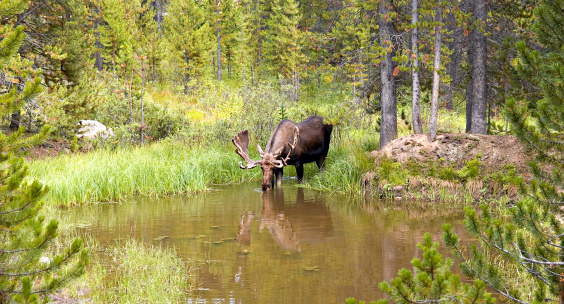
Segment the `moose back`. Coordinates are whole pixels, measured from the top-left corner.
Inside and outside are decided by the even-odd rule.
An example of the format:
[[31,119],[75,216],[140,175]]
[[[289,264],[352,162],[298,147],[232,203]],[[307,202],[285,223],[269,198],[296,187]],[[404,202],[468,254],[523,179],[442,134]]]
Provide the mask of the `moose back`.
[[257,148],[261,158],[260,160],[251,160],[248,153],[249,135],[248,129],[241,131],[231,140],[236,147],[236,153],[242,157],[246,164],[244,167],[241,161],[239,164],[242,169],[250,169],[260,165],[263,172],[263,176],[262,187],[263,191],[269,190],[274,184],[275,179],[277,187],[280,188],[283,175],[283,168],[288,165],[294,165],[296,170],[298,181],[301,182],[303,178],[303,165],[307,163],[316,162],[317,166],[322,170],[328,153],[332,128],[332,124],[323,124],[323,117],[319,116],[311,116],[299,124],[289,120],[284,120],[280,122],[273,132],[265,148],[264,152],[258,143]]

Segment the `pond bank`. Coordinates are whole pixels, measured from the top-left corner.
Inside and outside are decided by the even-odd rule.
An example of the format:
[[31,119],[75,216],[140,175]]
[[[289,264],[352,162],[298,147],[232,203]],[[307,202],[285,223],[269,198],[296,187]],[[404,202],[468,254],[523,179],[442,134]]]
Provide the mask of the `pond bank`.
[[364,175],[362,183],[367,191],[374,195],[382,197],[440,201],[451,201],[462,200],[468,203],[480,201],[489,201],[514,202],[518,197],[519,183],[531,177],[527,164],[529,159],[523,146],[515,136],[483,135],[452,133],[439,134],[434,142],[428,141],[428,134],[414,134],[396,139],[380,150],[370,153],[370,157],[374,159],[375,167]]

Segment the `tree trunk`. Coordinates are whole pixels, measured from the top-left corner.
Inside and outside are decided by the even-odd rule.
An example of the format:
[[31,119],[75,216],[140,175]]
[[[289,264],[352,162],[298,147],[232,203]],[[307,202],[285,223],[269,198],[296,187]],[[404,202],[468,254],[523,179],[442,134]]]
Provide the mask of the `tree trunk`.
[[18,130],[20,125],[21,119],[21,114],[19,110],[15,111],[11,114],[11,115],[9,128],[14,131]]
[[221,44],[220,27],[219,12],[219,8],[217,8],[217,55],[218,66],[217,75],[218,80],[221,81],[222,73],[221,51]]
[[189,51],[185,50],[185,60],[186,68],[185,66],[184,84],[184,94],[188,94],[189,90],[188,86],[189,80],[189,63],[188,52]]
[[446,72],[450,78],[450,82],[445,84],[445,94],[443,99],[446,104],[446,109],[453,110],[453,88],[457,88],[460,83],[460,75],[461,73],[460,64],[462,56],[462,39],[464,34],[461,26],[457,26],[455,16],[452,12],[447,15],[447,24],[449,32],[452,32],[452,40],[446,44],[451,51],[450,62],[447,63],[446,68]]
[[99,70],[97,71],[102,71],[103,67],[103,59],[101,53],[103,47],[100,38],[100,33],[99,29],[100,23],[98,19],[99,13],[100,15],[100,10],[98,6],[96,6],[94,10],[95,14],[94,29],[95,42],[95,46],[96,52],[94,53],[95,61],[95,67]]
[[[380,64],[381,86],[381,107],[382,105],[381,114],[380,143],[380,150],[392,140],[397,137],[397,112],[395,88],[395,78],[393,74],[394,68],[394,64],[392,60],[392,51],[388,51]],[[390,5],[389,0],[385,0],[380,2],[378,6],[379,12],[380,38],[380,42],[383,47],[393,47],[391,42],[392,26],[391,21],[387,20],[388,8]]]
[[429,139],[434,142],[436,136],[437,130],[438,111],[438,107],[440,84],[440,80],[439,71],[441,67],[441,42],[442,34],[441,34],[443,18],[442,14],[441,0],[438,1],[438,6],[436,10],[436,20],[438,24],[435,28],[435,37],[433,69],[433,77],[432,94],[430,114]]
[[164,20],[164,11],[163,4],[161,0],[156,0],[152,2],[153,10],[154,8],[155,14],[154,19],[157,24],[157,29],[158,37],[161,38],[162,36],[162,31]]
[[420,85],[418,69],[419,69],[419,65],[418,56],[419,56],[417,42],[418,44],[418,28],[417,24],[418,20],[418,14],[417,10],[418,4],[418,0],[412,0],[412,24],[415,25],[412,31],[412,51],[413,61],[411,70],[412,72],[412,120],[414,133],[417,134],[423,133],[421,122],[420,113]]
[[[487,134],[487,122],[486,117],[487,99],[486,62],[487,57],[486,48],[486,37],[480,29],[473,29],[472,34],[472,43],[474,47],[472,57],[472,93],[471,132],[475,134]],[[487,9],[484,0],[475,0],[473,10],[475,19],[480,20],[484,27],[483,29],[485,32],[485,24],[487,17]]]

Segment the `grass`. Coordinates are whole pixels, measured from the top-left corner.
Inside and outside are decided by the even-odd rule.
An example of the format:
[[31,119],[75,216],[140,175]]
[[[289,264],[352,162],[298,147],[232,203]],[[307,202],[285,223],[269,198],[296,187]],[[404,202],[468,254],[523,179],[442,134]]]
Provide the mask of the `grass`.
[[149,247],[133,239],[129,239],[105,248],[93,240],[89,240],[90,245],[92,262],[87,270],[87,274],[69,284],[58,293],[61,297],[87,299],[92,303],[178,303],[185,302],[185,295],[197,287],[196,277],[192,273],[191,265],[180,260],[176,255],[173,248]]
[[48,185],[51,189],[46,200],[55,204],[67,206],[78,203],[118,200],[132,194],[154,195],[170,193],[192,193],[206,190],[210,184],[235,183],[258,178],[260,170],[242,170],[238,167],[239,157],[226,147],[214,146],[206,149],[200,148],[191,148],[178,144],[164,142],[149,146],[130,149],[119,149],[115,151],[99,150],[86,154],[68,155],[46,160],[38,160],[30,163],[30,177],[38,179]]
[[358,148],[353,148],[342,145],[333,148],[330,152],[326,161],[326,169],[322,172],[305,181],[305,186],[316,189],[332,192],[339,192],[355,194],[359,195],[363,193],[361,182],[363,176],[374,164],[366,157],[366,152]]

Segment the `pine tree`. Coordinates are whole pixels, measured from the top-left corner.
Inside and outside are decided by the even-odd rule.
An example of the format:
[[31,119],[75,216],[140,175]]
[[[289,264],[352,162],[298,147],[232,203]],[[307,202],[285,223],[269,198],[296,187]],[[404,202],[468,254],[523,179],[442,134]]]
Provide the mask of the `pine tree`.
[[523,41],[517,45],[520,54],[517,70],[522,76],[523,82],[535,84],[543,94],[543,98],[533,107],[514,99],[506,103],[506,113],[510,121],[514,132],[536,158],[530,164],[533,177],[529,184],[522,186],[523,199],[510,209],[512,215],[508,224],[493,216],[486,205],[481,206],[480,216],[474,209],[469,207],[465,209],[467,226],[472,233],[478,236],[485,250],[494,250],[511,263],[515,264],[530,277],[530,283],[537,285],[533,299],[527,299],[520,292],[518,286],[508,286],[504,274],[492,264],[482,250],[473,247],[467,256],[460,247],[459,240],[448,228],[443,236],[447,243],[463,261],[462,268],[467,275],[484,280],[494,289],[509,299],[519,303],[533,302],[538,303],[557,298],[564,304],[564,228],[562,224],[564,197],[564,132],[564,88],[561,84],[564,80],[564,42],[559,31],[555,31],[564,21],[564,13],[561,9],[564,5],[564,0],[553,1],[545,0],[534,11],[534,24],[532,29],[542,46],[541,50],[528,48]]
[[189,90],[188,84],[192,77],[201,75],[205,65],[210,58],[208,56],[212,46],[212,36],[210,26],[205,17],[205,9],[197,2],[193,0],[170,0],[168,11],[165,21],[165,35],[168,42],[171,46],[173,50],[173,54],[176,60],[176,66],[182,70],[184,91],[187,94]]
[[[450,269],[453,265],[452,259],[443,259],[443,257],[438,251],[439,242],[433,242],[429,233],[425,233],[423,242],[417,245],[422,252],[423,259],[414,258],[411,263],[414,267],[414,273],[406,269],[402,269],[398,271],[398,276],[392,279],[390,283],[382,282],[378,285],[382,291],[386,293],[390,300],[397,304],[424,303],[476,303],[491,304],[495,303],[495,299],[487,291],[486,284],[480,280],[476,280],[471,284],[462,283],[460,276],[452,273]],[[357,304],[356,299],[347,299],[347,304]],[[389,301],[384,299],[377,302],[370,303],[387,304]]]
[[298,2],[294,0],[271,0],[270,5],[271,12],[267,21],[268,29],[265,33],[265,39],[264,48],[265,58],[271,65],[272,71],[277,71],[282,79],[290,80],[292,84],[294,92],[293,99],[297,102],[301,79],[301,74],[305,66],[305,62],[306,58],[303,52],[303,33],[298,27],[301,16],[299,13]]
[[[49,127],[44,127],[40,133],[30,137],[23,138],[24,128],[20,127],[18,131],[8,135],[0,133],[0,280],[0,303],[12,302],[21,303],[34,303],[39,301],[41,295],[47,295],[69,280],[83,273],[88,257],[80,239],[76,239],[62,254],[52,257],[41,257],[57,235],[58,220],[47,221],[40,213],[43,199],[48,188],[37,181],[30,182],[26,181],[27,169],[22,158],[16,157],[14,153],[41,141],[52,131]],[[22,25],[15,27],[8,25],[0,28],[0,37],[4,37],[0,43],[0,71],[16,70],[18,64],[23,63],[15,55],[24,37]],[[25,102],[37,96],[41,91],[41,78],[37,77],[32,81],[28,81],[21,90],[16,86],[0,95],[0,113],[4,114],[19,110]],[[0,17],[10,19],[25,9],[27,1],[0,1]],[[2,88],[6,89],[3,81]]]

